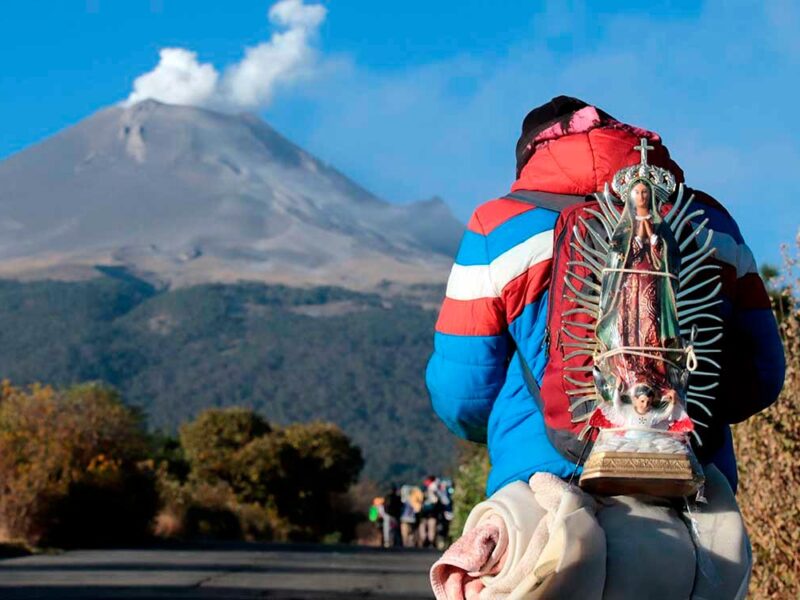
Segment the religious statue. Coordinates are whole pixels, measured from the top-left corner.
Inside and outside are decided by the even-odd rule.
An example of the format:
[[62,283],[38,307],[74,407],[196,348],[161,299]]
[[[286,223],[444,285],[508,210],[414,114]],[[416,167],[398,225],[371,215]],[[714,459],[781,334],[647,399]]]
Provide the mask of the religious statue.
[[[688,439],[695,427],[686,410],[689,375],[698,367],[695,349],[696,326],[681,327],[680,308],[682,253],[689,244],[678,241],[688,221],[682,221],[675,231],[676,212],[665,210],[676,183],[671,173],[647,163],[647,142],[641,141],[641,163],[617,172],[612,186],[619,197],[612,200],[607,187],[604,193],[601,220],[606,232],[605,240],[593,230],[588,231],[604,254],[600,260],[585,238],[578,241],[589,259],[594,255],[596,299],[571,286],[590,308],[596,302],[592,374],[598,403],[588,419],[587,431],[596,431],[595,443],[586,461],[580,483],[585,488],[596,493],[648,493],[656,495],[685,495],[697,489],[703,478]],[[571,274],[573,278],[591,284],[587,279]]]
[[600,384],[602,397],[611,400],[611,392],[601,373],[609,373],[615,389],[621,386],[625,391],[638,383],[647,384],[662,399],[665,394],[678,394],[684,354],[679,329],[675,298],[680,259],[672,232],[653,208],[653,193],[649,182],[637,179],[631,185],[621,217],[611,237],[608,263],[601,276],[600,314],[595,333],[604,350],[595,358],[596,380]]
[[592,416],[590,423],[595,427],[605,429],[621,429],[627,439],[642,438],[641,431],[663,431],[683,433],[692,431],[694,427],[686,411],[678,400],[675,390],[670,390],[663,395],[660,400],[656,401],[654,388],[645,383],[639,383],[628,390],[626,401],[622,401],[623,391],[618,388],[615,392],[611,403],[601,404]]

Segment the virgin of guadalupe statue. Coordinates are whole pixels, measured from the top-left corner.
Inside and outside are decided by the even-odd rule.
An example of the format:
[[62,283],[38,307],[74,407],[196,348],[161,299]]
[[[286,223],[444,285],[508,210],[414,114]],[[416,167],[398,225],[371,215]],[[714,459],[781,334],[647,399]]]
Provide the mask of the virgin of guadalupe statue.
[[659,401],[667,401],[671,393],[683,396],[681,386],[684,356],[676,307],[676,289],[681,256],[671,230],[657,211],[652,185],[642,178],[630,184],[620,220],[613,232],[610,240],[607,266],[602,273],[599,317],[595,332],[601,348],[600,359],[596,361],[595,378],[604,400],[613,401],[616,389],[628,390],[637,385],[646,385],[657,391]]
[[[581,434],[594,443],[584,464],[579,485],[595,493],[638,493],[678,497],[693,493],[703,481],[702,472],[689,443],[696,422],[687,413],[689,374],[696,371],[697,360],[711,360],[695,353],[710,351],[703,348],[695,350],[697,327],[690,324],[697,312],[707,307],[695,308],[696,300],[678,302],[678,290],[688,275],[682,271],[681,258],[692,237],[679,244],[672,228],[676,219],[679,236],[690,217],[674,211],[681,204],[682,186],[674,203],[669,197],[676,188],[674,177],[667,171],[646,163],[646,139],[636,148],[642,151],[641,163],[616,172],[612,186],[619,199],[612,199],[606,186],[601,203],[606,220],[596,211],[586,211],[601,218],[606,237],[593,230],[594,249],[576,226],[574,232],[585,259],[574,264],[596,269],[592,273],[600,285],[572,273],[573,281],[586,283],[598,293],[594,297],[573,286],[572,292],[582,296],[584,309],[597,314],[593,343],[584,345],[592,348],[595,405]],[[689,274],[699,267],[705,248],[687,251]],[[586,386],[567,391],[573,395],[586,394]],[[681,316],[689,335],[681,336]],[[710,302],[714,292],[698,302]],[[682,315],[677,310],[691,303]],[[577,407],[586,396],[576,398]],[[589,222],[583,223],[589,233]]]

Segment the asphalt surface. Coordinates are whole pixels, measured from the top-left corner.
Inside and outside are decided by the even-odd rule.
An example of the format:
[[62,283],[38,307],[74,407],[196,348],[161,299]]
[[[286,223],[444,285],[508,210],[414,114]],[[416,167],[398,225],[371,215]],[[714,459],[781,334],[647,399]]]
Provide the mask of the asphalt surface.
[[258,544],[215,544],[201,547],[193,546],[145,549],[80,550],[0,560],[0,599],[176,599],[225,599],[232,600],[257,598],[292,599],[354,598],[413,599],[432,598],[427,572],[437,556],[435,552],[411,549],[386,550],[366,547]]

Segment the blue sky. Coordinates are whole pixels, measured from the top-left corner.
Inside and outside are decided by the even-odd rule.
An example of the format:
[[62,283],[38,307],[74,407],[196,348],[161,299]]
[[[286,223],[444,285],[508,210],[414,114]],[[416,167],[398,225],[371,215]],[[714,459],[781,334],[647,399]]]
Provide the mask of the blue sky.
[[[285,135],[390,202],[407,202],[440,194],[463,221],[478,203],[505,192],[514,175],[514,147],[522,118],[530,108],[562,93],[582,97],[624,120],[659,132],[686,173],[688,182],[717,196],[731,210],[759,261],[779,262],[779,243],[793,241],[800,225],[800,213],[794,181],[800,173],[800,128],[796,107],[800,101],[800,6],[793,0],[685,2],[681,1],[629,2],[528,1],[480,2],[476,0],[380,2],[356,0],[321,1],[328,12],[306,41],[313,54],[301,75],[277,80],[268,97],[252,108]],[[196,52],[198,62],[212,64],[220,73],[242,59],[244,49],[263,42],[282,29],[267,19],[269,0],[225,2],[173,0],[30,0],[3,4],[0,25],[0,158],[10,155],[106,106],[127,99],[137,77],[157,67],[160,48],[177,47]]]

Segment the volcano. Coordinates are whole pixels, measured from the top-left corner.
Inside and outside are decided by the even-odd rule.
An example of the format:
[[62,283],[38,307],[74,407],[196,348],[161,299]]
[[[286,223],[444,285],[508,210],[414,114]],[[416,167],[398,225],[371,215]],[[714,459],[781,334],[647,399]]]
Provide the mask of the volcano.
[[213,282],[257,281],[290,285],[336,285],[362,291],[392,283],[443,283],[463,228],[440,198],[402,205],[385,202],[280,135],[259,117],[251,114],[233,115],[147,100],[131,106],[105,108],[61,132],[0,162],[0,277],[24,279],[87,279],[97,275],[99,269],[120,268],[151,282],[177,287]]

